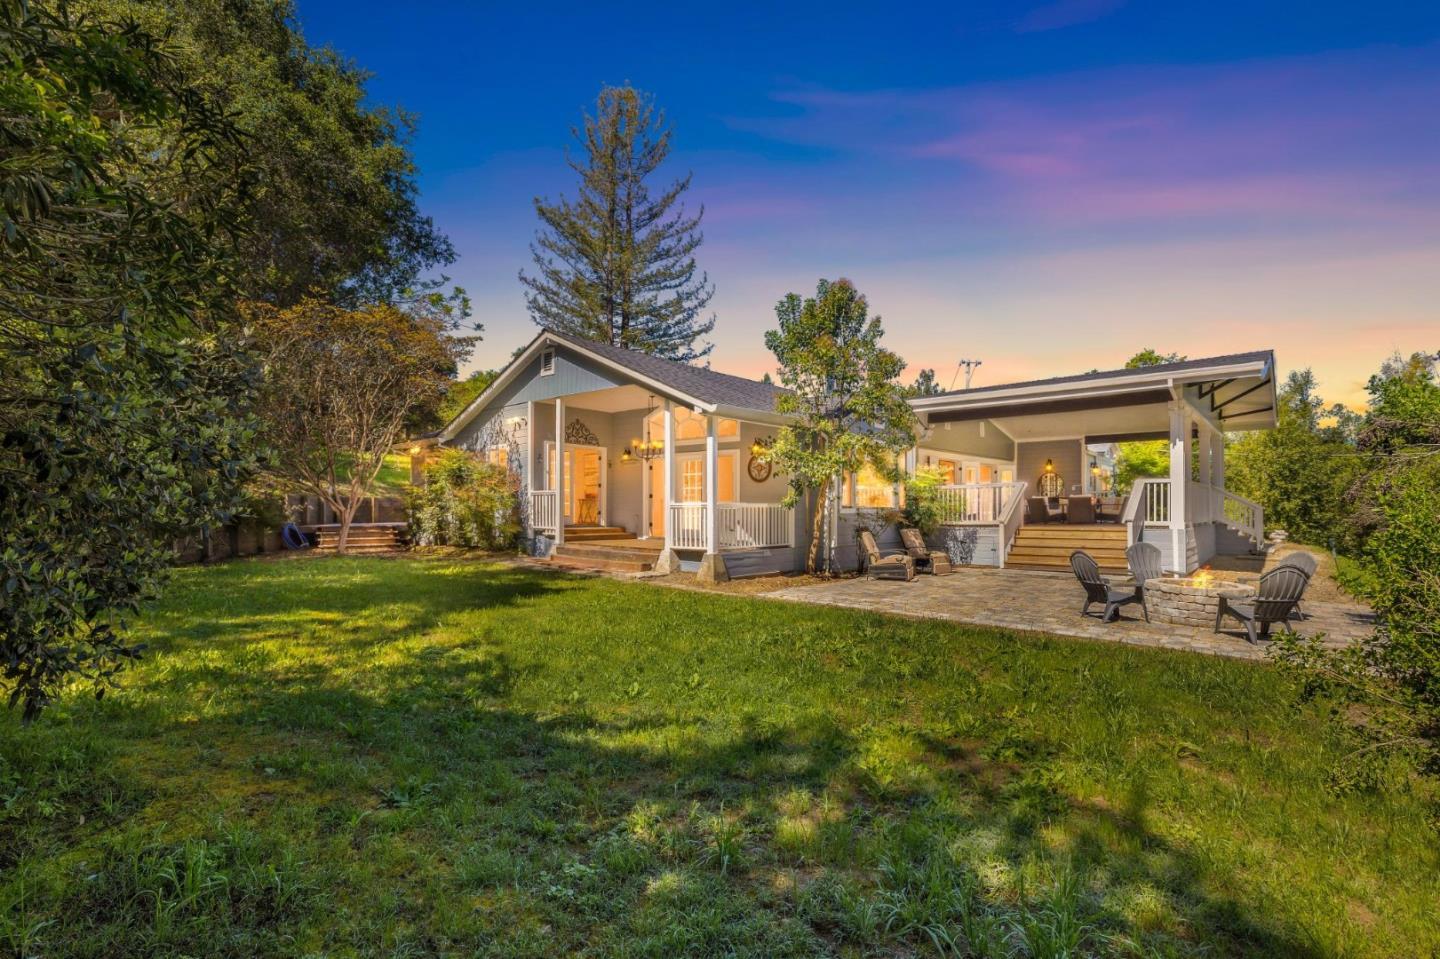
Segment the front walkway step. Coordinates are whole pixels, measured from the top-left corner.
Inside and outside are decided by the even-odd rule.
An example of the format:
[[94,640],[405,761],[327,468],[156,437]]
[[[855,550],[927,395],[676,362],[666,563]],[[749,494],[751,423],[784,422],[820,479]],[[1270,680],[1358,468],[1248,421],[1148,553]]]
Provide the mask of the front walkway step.
[[568,542],[553,549],[552,555],[577,560],[614,560],[653,564],[659,556],[657,551],[640,548],[629,548],[622,546],[609,546],[578,544]]

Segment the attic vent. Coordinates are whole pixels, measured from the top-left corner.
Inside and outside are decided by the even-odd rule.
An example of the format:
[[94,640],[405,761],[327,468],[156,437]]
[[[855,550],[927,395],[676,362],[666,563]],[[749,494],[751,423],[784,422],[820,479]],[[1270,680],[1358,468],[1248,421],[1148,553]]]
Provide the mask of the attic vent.
[[542,350],[540,366],[540,375],[552,375],[555,371],[555,350]]

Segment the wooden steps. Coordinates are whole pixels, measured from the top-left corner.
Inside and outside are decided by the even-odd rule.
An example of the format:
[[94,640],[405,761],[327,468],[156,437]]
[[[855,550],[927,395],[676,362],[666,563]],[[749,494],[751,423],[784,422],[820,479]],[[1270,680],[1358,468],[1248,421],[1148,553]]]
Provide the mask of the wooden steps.
[[590,542],[600,540],[615,540],[636,539],[635,534],[629,532],[621,527],[609,526],[567,526],[564,533],[566,544]]
[[[404,548],[407,527],[399,524],[379,525],[352,525],[347,540],[346,555],[388,552]],[[338,526],[317,527],[313,533],[316,551],[321,552],[336,552],[339,538]]]
[[653,570],[660,553],[656,548],[639,545],[636,535],[619,527],[599,526],[566,527],[564,543],[554,548],[549,559],[550,564],[567,568],[623,572],[647,572]]
[[1069,557],[1076,549],[1082,549],[1091,555],[1103,571],[1110,573],[1124,573],[1128,568],[1125,556],[1127,533],[1123,526],[1068,526],[1061,524],[1035,524],[1021,527],[1005,562],[1006,567],[1064,571],[1070,571]]

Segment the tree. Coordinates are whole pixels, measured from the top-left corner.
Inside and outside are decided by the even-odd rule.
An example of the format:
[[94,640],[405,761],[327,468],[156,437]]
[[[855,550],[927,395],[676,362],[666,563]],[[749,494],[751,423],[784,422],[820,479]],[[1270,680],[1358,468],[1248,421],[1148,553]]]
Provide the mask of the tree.
[[[1113,487],[1119,492],[1128,494],[1137,478],[1163,476],[1168,472],[1169,460],[1168,442],[1162,440],[1123,442],[1118,444]],[[1124,365],[1124,369],[1134,369],[1185,361],[1185,357],[1176,353],[1162,354],[1147,346],[1129,358]]]
[[462,412],[493,383],[499,374],[500,370],[484,370],[475,372],[465,379],[454,382],[448,386],[444,397],[437,410],[435,425],[442,426],[447,424]]
[[244,139],[174,68],[169,50],[150,33],[120,18],[81,19],[70,8],[0,2],[0,303],[0,639],[0,681],[30,720],[71,680],[88,680],[100,695],[141,651],[124,631],[124,617],[157,593],[172,562],[174,539],[227,520],[240,502],[251,457],[253,364],[241,349],[229,319],[234,237],[246,214]]
[[906,363],[896,354],[880,346],[883,330],[880,316],[869,317],[867,301],[849,280],[821,280],[812,299],[789,293],[776,306],[778,329],[766,332],[765,342],[778,361],[780,382],[788,390],[777,398],[777,411],[795,418],[795,422],[780,429],[766,456],[790,477],[785,503],[793,507],[806,493],[814,493],[812,533],[807,560],[808,571],[816,573],[819,544],[830,492],[839,478],[868,464],[884,475],[898,480],[897,455],[913,445],[916,421],[898,379]]
[[537,325],[576,336],[687,362],[708,355],[712,346],[695,344],[714,329],[715,319],[700,316],[715,292],[704,273],[697,280],[694,254],[704,239],[699,229],[704,210],[690,218],[678,203],[692,181],[688,174],[653,196],[645,180],[657,170],[671,151],[671,132],[649,96],[628,86],[602,88],[594,116],[585,115],[583,129],[571,131],[583,149],[584,160],[568,159],[580,179],[577,200],[533,201],[542,225],[531,248],[536,274],[519,273],[530,315]]
[[1303,672],[1308,694],[1326,696],[1335,706],[1333,713],[1357,744],[1336,773],[1344,786],[1371,786],[1381,780],[1388,757],[1402,756],[1432,773],[1440,772],[1440,391],[1431,354],[1416,354],[1407,360],[1389,360],[1367,385],[1371,400],[1357,436],[1358,466],[1347,505],[1359,529],[1359,559],[1365,575],[1354,579],[1377,614],[1380,626],[1370,639],[1344,650],[1326,650],[1319,642],[1289,641],[1282,650],[1282,658]]
[[[427,306],[444,285],[444,278],[426,281],[428,272],[455,259],[451,243],[418,208],[417,171],[410,145],[417,125],[413,115],[371,102],[366,71],[329,49],[310,47],[298,25],[292,0],[75,0],[75,6],[103,17],[123,16],[135,19],[152,34],[170,36],[166,51],[175,73],[225,113],[245,138],[222,146],[251,171],[254,188],[235,282],[240,296],[286,307],[317,291],[345,306],[379,302]],[[463,291],[442,297],[454,311],[465,311]],[[176,180],[173,198],[183,199],[190,185]]]
[[1275,429],[1249,432],[1226,444],[1227,487],[1262,504],[1268,525],[1283,529],[1298,541],[1344,549],[1350,544],[1345,495],[1353,480],[1356,463],[1353,446],[1344,438],[1343,430],[1323,423],[1328,413],[1318,393],[1316,379],[1310,369],[1293,370],[1277,394],[1277,424]]
[[928,368],[921,370],[911,385],[906,388],[906,395],[912,397],[917,397],[937,395],[943,392],[942,388],[937,383],[934,369]]
[[367,496],[387,453],[417,424],[433,418],[458,365],[472,349],[473,338],[453,336],[442,321],[427,315],[413,315],[384,304],[351,311],[319,300],[308,299],[285,310],[265,304],[248,304],[246,309],[264,364],[264,383],[260,400],[261,437],[272,457],[268,472],[286,489],[305,491],[320,498],[340,517],[338,552],[345,552],[351,522],[362,500]]

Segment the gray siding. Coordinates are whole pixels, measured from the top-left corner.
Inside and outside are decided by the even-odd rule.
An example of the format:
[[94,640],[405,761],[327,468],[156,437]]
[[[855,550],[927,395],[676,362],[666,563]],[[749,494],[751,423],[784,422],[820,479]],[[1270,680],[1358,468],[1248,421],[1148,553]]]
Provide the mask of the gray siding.
[[1081,441],[1079,437],[1072,439],[1032,442],[1021,442],[1016,445],[1016,479],[1029,484],[1029,495],[1035,495],[1038,489],[1037,483],[1044,470],[1044,464],[1048,459],[1053,461],[1055,472],[1061,476],[1066,494],[1076,485],[1083,485],[1086,481],[1081,454]]

